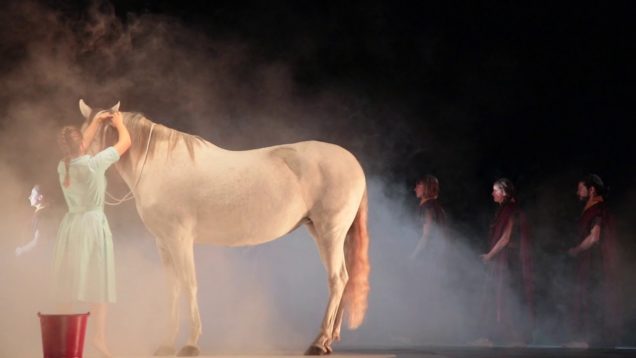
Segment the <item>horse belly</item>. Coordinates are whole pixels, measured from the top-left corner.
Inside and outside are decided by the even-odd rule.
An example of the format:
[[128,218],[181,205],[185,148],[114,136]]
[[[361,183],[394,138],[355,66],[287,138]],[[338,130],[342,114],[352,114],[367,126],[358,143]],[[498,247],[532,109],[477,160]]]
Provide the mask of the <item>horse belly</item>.
[[239,210],[226,209],[221,212],[213,212],[201,211],[196,224],[196,243],[208,243],[225,246],[245,246],[261,244],[281,237],[293,230],[304,218],[307,212],[299,205],[287,205],[286,207],[274,208],[264,207]]
[[198,207],[196,225],[196,241],[228,246],[240,246],[261,244],[279,238],[292,230],[306,217],[308,209],[296,183],[288,177],[278,181],[269,179],[262,171],[258,178],[248,178],[254,184],[236,187],[220,184],[211,194],[208,200],[203,199]]

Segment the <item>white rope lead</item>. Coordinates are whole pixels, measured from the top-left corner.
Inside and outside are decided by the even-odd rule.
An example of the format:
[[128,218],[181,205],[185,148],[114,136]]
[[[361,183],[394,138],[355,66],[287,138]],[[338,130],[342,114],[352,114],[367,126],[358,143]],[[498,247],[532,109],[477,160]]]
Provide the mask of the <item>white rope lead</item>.
[[106,192],[107,196],[116,201],[112,202],[105,200],[105,204],[112,206],[119,205],[124,202],[130,200],[134,198],[133,190],[135,189],[141,178],[146,162],[150,143],[155,123],[152,123],[145,151],[144,158],[138,177],[130,191],[120,199],[116,198],[107,191]]

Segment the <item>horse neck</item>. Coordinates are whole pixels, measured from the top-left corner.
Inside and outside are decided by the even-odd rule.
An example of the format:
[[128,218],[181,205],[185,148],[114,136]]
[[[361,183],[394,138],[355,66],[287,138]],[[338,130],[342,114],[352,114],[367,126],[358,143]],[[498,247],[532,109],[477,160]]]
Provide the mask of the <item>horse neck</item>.
[[[147,153],[146,152],[149,139],[149,135],[139,135],[138,131],[142,130],[142,127],[126,124],[132,140],[131,146],[126,154],[125,153],[115,166],[119,174],[130,189],[134,189],[135,184],[141,172],[141,166]],[[144,119],[140,118],[139,120],[146,120],[144,117]],[[155,124],[149,121],[151,125]]]
[[[133,120],[145,121],[143,125],[127,125],[132,139],[132,143],[128,153],[117,163],[116,167],[121,177],[132,190],[140,176],[145,175],[146,169],[159,154],[159,152],[172,149],[166,149],[166,137],[170,131],[174,131],[173,129],[154,123],[143,116],[140,118],[134,119],[135,113],[128,117],[128,122]],[[206,152],[227,152],[227,150],[219,147],[207,141],[203,140],[198,145],[204,146]],[[186,135],[175,130],[175,135]],[[139,131],[143,131],[144,135],[140,135]],[[180,160],[173,156],[172,156],[173,160]],[[143,130],[148,127],[147,131]]]

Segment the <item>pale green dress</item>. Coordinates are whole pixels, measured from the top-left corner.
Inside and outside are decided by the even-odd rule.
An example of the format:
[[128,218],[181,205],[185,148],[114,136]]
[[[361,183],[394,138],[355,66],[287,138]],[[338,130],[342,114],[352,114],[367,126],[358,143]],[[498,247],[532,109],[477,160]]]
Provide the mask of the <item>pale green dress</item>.
[[114,256],[111,230],[103,210],[106,187],[107,183],[105,173],[109,166],[119,160],[119,155],[114,147],[109,147],[93,156],[85,155],[71,160],[69,165],[70,185],[65,188],[63,184],[66,172],[64,161],[58,164],[58,173],[68,211],[62,221],[58,230],[54,261],[54,289],[56,298],[65,302],[79,301],[97,303],[116,302]]

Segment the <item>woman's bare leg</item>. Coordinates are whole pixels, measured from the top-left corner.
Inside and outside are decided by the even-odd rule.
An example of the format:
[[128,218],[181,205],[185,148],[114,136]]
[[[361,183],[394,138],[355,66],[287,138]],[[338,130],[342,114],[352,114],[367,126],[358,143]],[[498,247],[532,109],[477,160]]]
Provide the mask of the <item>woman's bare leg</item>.
[[98,303],[92,305],[92,309],[91,316],[93,316],[94,326],[94,333],[92,343],[99,352],[103,355],[107,357],[113,357],[108,348],[106,336],[107,307],[107,303]]

